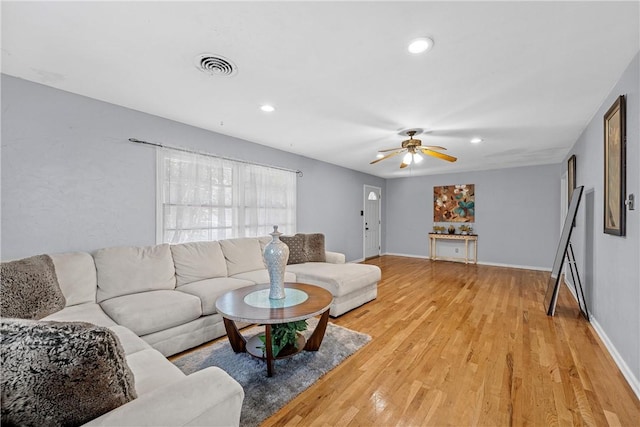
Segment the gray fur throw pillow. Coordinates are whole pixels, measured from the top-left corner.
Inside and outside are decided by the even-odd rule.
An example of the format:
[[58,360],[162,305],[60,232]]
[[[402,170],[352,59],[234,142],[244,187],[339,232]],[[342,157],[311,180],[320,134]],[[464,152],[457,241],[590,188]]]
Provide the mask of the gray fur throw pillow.
[[307,262],[326,262],[325,243],[325,238],[324,234],[318,233],[311,234],[305,234],[305,250]]
[[0,324],[1,339],[0,356],[2,365],[1,416],[2,425],[13,426],[64,426],[81,425],[137,397],[134,385],[134,377],[126,362],[122,346],[115,334],[110,329],[80,322],[59,322],[1,319]]
[[53,262],[48,255],[40,255],[19,260],[1,263],[1,285],[0,296],[2,317],[30,319],[40,319],[65,307],[66,301],[58,283]]

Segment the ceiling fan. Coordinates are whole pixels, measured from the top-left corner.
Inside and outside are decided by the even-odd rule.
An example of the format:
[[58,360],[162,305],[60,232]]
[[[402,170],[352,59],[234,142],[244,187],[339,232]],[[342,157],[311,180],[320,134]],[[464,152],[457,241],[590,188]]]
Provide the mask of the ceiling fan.
[[458,158],[439,152],[441,150],[446,150],[446,148],[438,146],[422,146],[421,140],[413,138],[417,131],[415,130],[410,130],[405,133],[411,138],[402,142],[401,147],[392,148],[390,149],[380,150],[379,153],[391,152],[369,163],[374,164],[386,159],[393,157],[406,151],[406,153],[400,166],[400,168],[405,168],[412,163],[419,163],[423,160],[420,152],[427,155],[451,162],[455,162]]

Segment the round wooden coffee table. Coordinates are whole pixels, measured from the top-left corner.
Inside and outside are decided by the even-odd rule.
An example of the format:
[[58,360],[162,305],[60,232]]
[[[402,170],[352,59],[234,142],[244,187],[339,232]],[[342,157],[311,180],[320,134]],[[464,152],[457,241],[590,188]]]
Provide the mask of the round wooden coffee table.
[[[269,284],[263,284],[242,288],[225,293],[216,302],[216,311],[222,315],[228,338],[235,353],[247,352],[266,361],[267,369],[267,376],[271,377],[273,373],[273,351],[271,343],[271,325],[307,319],[322,314],[318,324],[309,339],[299,338],[297,347],[298,351],[317,351],[323,339],[328,321],[330,306],[333,300],[332,294],[323,288],[313,285],[298,283],[285,283],[285,298],[281,300],[272,300],[268,298],[269,290]],[[265,324],[266,350],[264,355],[256,349],[262,345],[257,336],[248,341],[240,334],[235,322],[243,322]]]

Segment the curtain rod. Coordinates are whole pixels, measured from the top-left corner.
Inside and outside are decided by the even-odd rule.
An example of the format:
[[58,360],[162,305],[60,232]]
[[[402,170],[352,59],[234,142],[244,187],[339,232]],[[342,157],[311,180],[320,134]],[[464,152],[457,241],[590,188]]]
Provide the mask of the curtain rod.
[[134,138],[129,138],[128,140],[133,143],[148,145],[161,148],[169,149],[177,151],[217,158],[219,159],[260,166],[267,167],[290,172],[295,172],[298,177],[302,177],[304,173],[300,170],[296,170],[275,166],[257,163],[233,158],[216,155],[204,152],[196,151],[178,147],[169,146],[157,143],[145,141]]

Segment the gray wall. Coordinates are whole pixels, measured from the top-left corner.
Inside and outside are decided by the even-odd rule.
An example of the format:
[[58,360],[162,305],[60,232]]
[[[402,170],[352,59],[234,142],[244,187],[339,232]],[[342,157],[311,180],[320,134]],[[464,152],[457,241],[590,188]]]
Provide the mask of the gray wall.
[[604,234],[603,227],[604,202],[603,197],[604,180],[603,161],[604,151],[603,134],[603,116],[619,95],[626,95],[627,141],[627,192],[640,196],[640,149],[638,145],[640,138],[640,61],[638,54],[600,107],[569,154],[575,154],[577,161],[577,185],[585,185],[585,190],[572,238],[572,243],[576,252],[577,263],[585,289],[585,297],[596,328],[605,334],[607,339],[627,367],[626,376],[632,375],[636,393],[640,395],[640,217],[640,205],[633,211],[627,210],[626,237],[621,237]]
[[[423,256],[428,254],[427,232],[432,228],[432,186],[475,183],[477,211],[474,229],[479,235],[479,262],[550,269],[559,239],[560,176],[567,164],[388,180],[375,177],[58,90],[2,75],[1,259],[12,259],[36,254],[77,250],[86,251],[113,245],[146,245],[155,244],[155,150],[126,142],[131,137],[177,145],[256,162],[303,170],[305,175],[298,182],[298,230],[302,232],[321,231],[327,235],[327,248],[346,253],[349,260],[362,258],[362,216],[364,183],[383,188],[383,252]],[[639,208],[628,212],[626,238],[602,234],[603,141],[602,116],[619,94],[627,94],[627,178],[628,192],[640,196],[639,68],[637,56],[595,115],[572,151],[577,157],[577,184],[587,187],[572,240],[576,251],[595,325],[603,331],[637,386],[640,373],[640,269]]]
[[482,263],[551,269],[558,243],[560,218],[559,208],[561,171],[558,165],[548,165],[485,171],[388,180],[386,201],[387,215],[387,252],[418,256],[429,256],[428,233],[433,227],[433,186],[460,184],[475,184],[475,222],[471,225],[478,236],[478,261]]
[[2,234],[1,257],[6,260],[38,254],[68,251],[90,251],[106,246],[155,244],[156,149],[129,143],[130,137],[184,147],[255,162],[302,170],[305,176],[298,178],[298,232],[325,232],[327,249],[345,253],[349,260],[363,258],[363,224],[360,212],[363,208],[363,188],[365,184],[381,187],[386,194],[385,180],[369,175],[168,120],[8,76],[2,74]]

